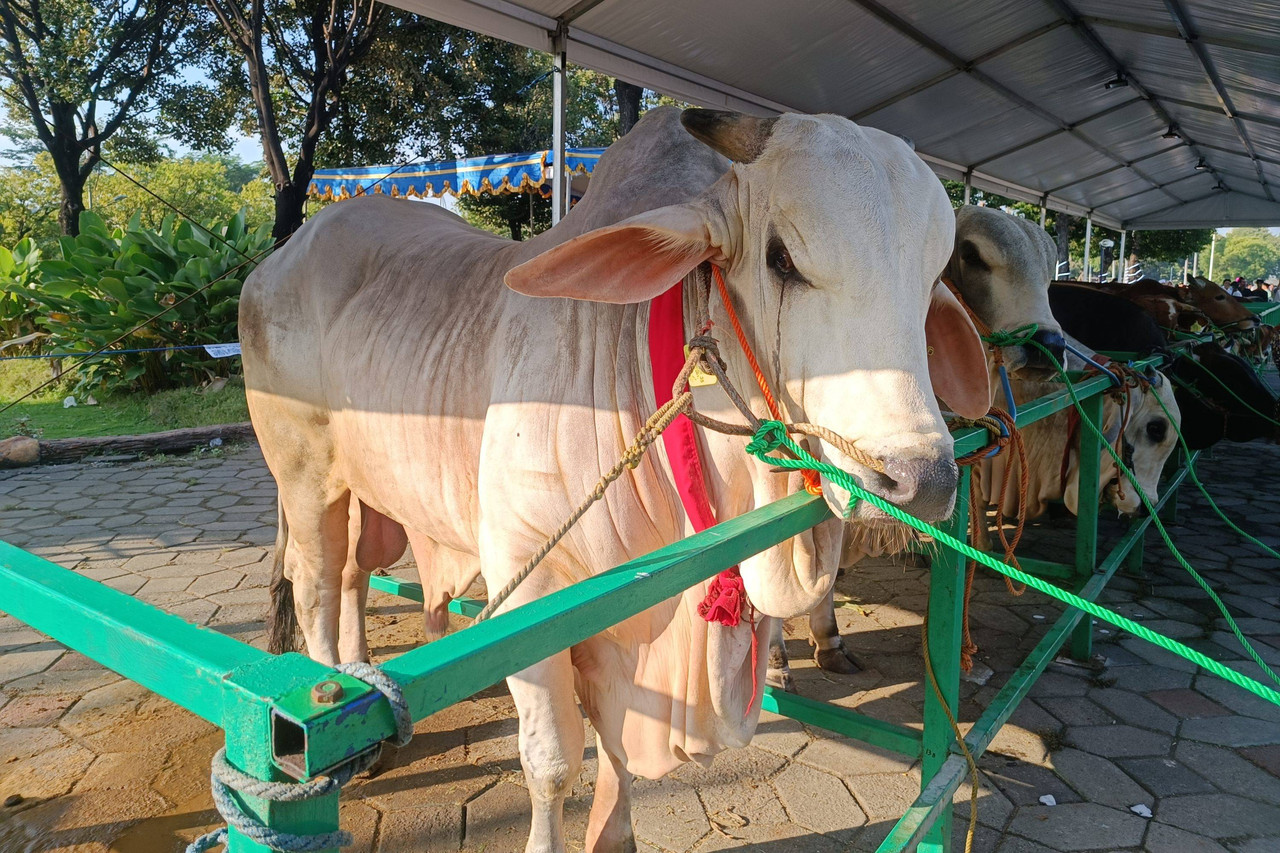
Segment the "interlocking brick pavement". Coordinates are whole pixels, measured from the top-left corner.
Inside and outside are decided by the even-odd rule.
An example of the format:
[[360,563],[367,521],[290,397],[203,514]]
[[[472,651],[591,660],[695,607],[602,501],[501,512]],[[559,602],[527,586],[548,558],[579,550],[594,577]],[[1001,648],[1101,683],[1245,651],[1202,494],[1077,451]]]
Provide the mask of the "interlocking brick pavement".
[[[1112,664],[1103,674],[1054,663],[982,760],[977,852],[1109,851],[1271,853],[1280,850],[1280,710],[1138,641],[1100,625],[1097,648]],[[221,741],[218,730],[0,614],[0,799],[20,794],[20,805],[0,809],[0,851],[176,852],[216,820],[208,793],[208,760]],[[275,519],[274,486],[255,447],[208,458],[74,465],[0,473],[0,538],[185,618],[260,646]],[[709,768],[685,767],[666,780],[636,783],[634,811],[638,846],[645,853],[747,849],[778,853],[873,850],[918,791],[919,764],[767,714],[752,747],[724,754]],[[343,795],[343,821],[363,851],[521,851],[528,820],[511,701],[500,685],[418,724],[418,738],[391,758],[381,775],[352,783]],[[786,626],[799,691],[899,723],[918,724],[923,696],[918,640],[929,571],[884,560],[863,565],[840,580],[838,618],[847,642],[870,666],[851,678],[821,673],[809,661],[803,619]],[[1280,565],[1240,543],[1187,491],[1173,537],[1230,605],[1266,660],[1280,657]],[[1103,602],[1248,672],[1256,673],[1202,592],[1151,538],[1143,578],[1118,576]],[[973,720],[1060,610],[1034,593],[1013,599],[998,578],[980,575],[973,599],[973,630],[981,661],[996,671],[986,685],[962,683],[961,720]],[[1250,445],[1219,447],[1200,467],[1210,487],[1243,525],[1275,542],[1280,511],[1280,448]],[[419,616],[405,602],[375,593],[370,597],[370,631],[377,660],[422,642]],[[584,772],[565,808],[570,848],[581,850],[595,765],[594,747],[588,747]],[[1042,520],[1029,533],[1026,554],[1061,559],[1072,553],[1071,521]],[[966,826],[968,787],[957,793],[956,839]],[[1103,534],[1112,541],[1123,528],[1107,520]],[[1151,808],[1151,820],[1129,811],[1135,804]],[[408,559],[392,571],[413,572]]]

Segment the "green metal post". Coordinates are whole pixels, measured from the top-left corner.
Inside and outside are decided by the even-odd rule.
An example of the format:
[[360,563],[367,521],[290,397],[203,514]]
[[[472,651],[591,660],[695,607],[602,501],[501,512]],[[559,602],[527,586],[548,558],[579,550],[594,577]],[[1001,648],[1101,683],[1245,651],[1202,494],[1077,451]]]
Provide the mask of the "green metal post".
[[[970,728],[965,740],[975,759],[980,758],[1058,652],[1072,630],[1084,619],[1081,611],[1068,609],[1059,618],[1017,669]],[[951,810],[950,805],[953,794],[968,777],[967,763],[957,748],[923,789],[920,795],[877,849],[877,853],[909,853]],[[1144,517],[1136,523],[1101,564],[1097,571],[1079,594],[1090,602],[1098,599],[1136,539],[1145,533],[1152,520]],[[1186,473],[1184,469],[1175,476],[1173,485],[1179,484]]]
[[[1104,393],[1096,393],[1082,402],[1081,423],[1078,433],[1078,473],[1076,545],[1075,552],[1075,590],[1083,588],[1095,571],[1097,558],[1098,504],[1101,444],[1096,434],[1084,424],[1085,419],[1101,431],[1103,424]],[[1073,633],[1070,646],[1071,658],[1086,662],[1092,658],[1092,620],[1081,620]]]
[[[929,685],[929,674],[925,672],[923,749],[922,756],[922,791],[944,764],[955,741],[945,702],[952,715],[958,714],[961,636],[965,563],[963,555],[948,550],[935,561],[930,576],[930,591],[927,609],[927,644],[937,692]],[[963,468],[957,491],[956,510],[944,529],[958,538],[964,538],[968,529],[970,468]],[[928,833],[918,849],[922,853],[947,853],[951,847],[951,809],[947,810]]]
[[[225,713],[226,725],[226,757],[232,765],[256,778],[268,781],[289,782],[294,781],[279,769],[273,759],[275,740],[271,709],[283,695],[300,689],[309,690],[320,679],[299,671],[315,668],[323,674],[327,668],[296,655],[286,655],[255,666],[243,668],[230,676]],[[325,834],[339,830],[339,792],[335,791],[325,796],[292,803],[271,802],[248,796],[234,795],[244,812],[277,831],[300,835]],[[231,828],[226,853],[270,853],[271,849],[248,838]],[[339,853],[338,848],[326,848],[321,853]],[[312,666],[296,666],[302,659]]]
[[1142,577],[1145,552],[1145,535],[1139,535],[1128,552],[1125,559],[1125,573],[1132,577]]

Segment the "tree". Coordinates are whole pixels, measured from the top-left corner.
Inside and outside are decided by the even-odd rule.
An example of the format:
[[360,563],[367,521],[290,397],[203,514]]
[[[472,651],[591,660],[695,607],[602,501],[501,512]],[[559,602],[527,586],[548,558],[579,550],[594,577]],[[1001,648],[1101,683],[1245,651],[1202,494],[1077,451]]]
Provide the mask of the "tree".
[[619,136],[626,134],[639,120],[641,102],[644,94],[643,88],[615,78],[614,85],[614,90],[618,106],[618,132]]
[[[230,43],[244,63],[248,87],[267,168],[275,187],[275,222],[272,235],[278,240],[286,237],[302,225],[307,188],[314,173],[317,148],[337,113],[351,70],[367,57],[372,47],[387,30],[388,9],[373,0],[351,0],[350,6],[331,0],[206,0]],[[225,66],[214,65],[212,69],[224,91],[228,83]],[[290,168],[286,140],[294,152],[294,164]],[[219,87],[206,87],[205,92],[217,92]]]
[[[229,158],[214,156],[190,157],[166,158],[157,163],[119,164],[128,176],[114,170],[99,170],[89,180],[88,189],[94,211],[103,219],[108,228],[122,228],[135,213],[144,228],[158,229],[165,218],[175,213],[165,202],[170,203],[197,224],[224,223],[242,209],[250,229],[273,220],[274,213],[270,183],[261,176],[262,164],[245,165]],[[132,181],[143,183],[145,190]]]
[[1184,260],[1197,253],[1207,251],[1213,233],[1212,229],[1187,230],[1135,231],[1130,233],[1127,249],[1133,262],[1140,258],[1151,262],[1181,264]]
[[1266,228],[1234,228],[1227,233],[1220,243],[1215,264],[1215,277],[1240,276],[1250,281],[1280,273],[1280,236],[1273,235]]
[[0,169],[0,245],[11,246],[28,237],[38,242],[49,241],[60,233],[58,222],[60,203],[60,185],[49,155],[42,151],[30,165]]
[[7,98],[10,114],[23,114],[51,159],[61,190],[58,220],[63,234],[77,234],[86,181],[103,154],[103,146],[133,118],[155,105],[159,84],[175,73],[187,57],[186,33],[194,20],[187,0],[0,0],[0,88]]
[[[243,209],[249,229],[272,221],[273,211],[270,183],[262,177],[262,164],[243,164],[224,156],[166,158],[154,163],[116,163],[125,173],[99,166],[85,184],[85,206],[105,221],[107,229],[122,228],[136,212],[143,227],[156,229],[173,210],[154,196],[169,202],[199,224],[224,223]],[[60,233],[57,220],[60,195],[58,179],[49,156],[41,152],[29,166],[0,169],[0,245],[9,246],[28,236],[41,245],[50,244]],[[124,173],[143,184],[146,190],[126,178]]]

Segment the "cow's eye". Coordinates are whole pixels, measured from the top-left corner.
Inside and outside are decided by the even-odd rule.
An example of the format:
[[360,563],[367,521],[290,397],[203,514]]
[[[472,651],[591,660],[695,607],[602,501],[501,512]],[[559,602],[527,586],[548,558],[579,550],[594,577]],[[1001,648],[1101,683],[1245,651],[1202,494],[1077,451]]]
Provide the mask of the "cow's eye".
[[1215,299],[1219,301],[1224,301],[1226,298],[1225,294],[1219,294],[1215,296]]
[[795,274],[795,267],[789,252],[783,244],[779,241],[770,245],[767,254],[767,265],[783,279],[789,278]]
[[1151,421],[1147,425],[1146,430],[1148,438],[1153,442],[1157,444],[1162,443],[1167,436],[1168,422],[1162,418]]

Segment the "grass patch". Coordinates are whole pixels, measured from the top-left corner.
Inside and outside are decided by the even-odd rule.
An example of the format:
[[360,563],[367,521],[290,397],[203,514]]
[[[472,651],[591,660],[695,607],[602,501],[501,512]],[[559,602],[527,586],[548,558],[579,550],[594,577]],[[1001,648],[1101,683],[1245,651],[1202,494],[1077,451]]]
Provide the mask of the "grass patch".
[[[240,422],[249,420],[242,377],[233,377],[222,390],[211,393],[192,388],[175,389],[148,396],[128,396],[102,399],[97,406],[80,405],[64,409],[62,401],[69,394],[70,382],[56,384],[6,411],[0,417],[0,438],[21,434],[47,439],[72,438],[151,433],[180,428]],[[47,360],[0,362],[0,406],[49,378]]]

